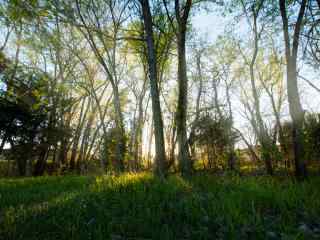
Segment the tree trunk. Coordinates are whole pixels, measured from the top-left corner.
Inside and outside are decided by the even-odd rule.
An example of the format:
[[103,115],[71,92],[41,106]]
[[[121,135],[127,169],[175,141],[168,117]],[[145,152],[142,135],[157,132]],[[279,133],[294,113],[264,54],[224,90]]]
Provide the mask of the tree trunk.
[[[262,81],[264,87],[270,99],[272,106],[273,112],[275,116],[276,122],[276,127],[275,131],[277,132],[278,131],[280,147],[284,157],[286,163],[290,160],[285,158],[289,158],[289,152],[286,145],[285,144],[285,137],[283,131],[282,125],[281,124],[280,117],[281,101],[279,101],[278,108],[276,102],[272,93]],[[275,139],[275,141],[274,145],[276,145],[276,142],[277,138],[276,138]],[[275,133],[275,137],[277,136],[276,135]]]
[[[92,157],[92,155],[95,155],[92,152],[92,151],[94,147],[94,145],[98,136],[98,134],[102,126],[101,122],[95,130],[91,141],[91,142],[87,151],[86,150],[85,158],[86,162],[89,162]],[[103,168],[104,170],[106,166],[103,166]]]
[[254,12],[253,26],[254,36],[254,52],[250,64],[250,79],[251,85],[254,101],[254,113],[255,119],[252,121],[256,121],[257,125],[257,131],[256,133],[261,146],[261,156],[265,163],[267,173],[270,175],[273,175],[272,158],[272,145],[270,137],[268,135],[266,128],[262,119],[260,108],[260,103],[255,82],[254,67],[256,60],[258,52],[258,47],[259,35],[257,27],[257,21],[258,13]]
[[153,120],[155,140],[155,151],[156,149],[155,164],[156,162],[155,173],[162,178],[165,174],[165,164],[166,160],[165,151],[165,146],[163,128],[163,124],[161,108],[160,104],[159,91],[157,80],[158,79],[156,50],[155,50],[153,34],[152,18],[149,4],[149,0],[140,0],[142,8],[146,38],[148,57],[149,72],[150,88],[152,103]]
[[113,88],[113,102],[115,111],[116,131],[116,139],[117,143],[116,144],[116,151],[117,169],[119,172],[123,172],[125,168],[124,161],[126,150],[126,141],[125,132],[122,113],[119,92],[117,84],[112,84]]
[[3,137],[0,147],[0,156],[2,154],[5,144],[7,140],[8,136],[7,132],[6,132]]
[[42,145],[44,146],[40,146],[40,151],[37,162],[36,162],[34,170],[34,176],[42,176],[44,173],[46,165],[46,162],[48,154],[48,145],[46,144]]
[[234,123],[233,119],[232,106],[230,94],[230,85],[226,83],[227,87],[226,88],[226,95],[228,107],[229,115],[229,123],[230,125],[228,129],[229,143],[228,142],[229,147],[228,156],[228,161],[229,169],[233,171],[234,170],[236,169],[236,165],[237,157],[235,151],[235,142],[234,137],[232,132],[232,128]]
[[307,0],[302,0],[297,20],[294,27],[294,32],[293,36],[292,49],[291,48],[289,33],[289,28],[286,4],[286,0],[279,0],[280,10],[282,18],[284,38],[285,44],[285,52],[287,64],[287,91],[289,106],[289,110],[293,123],[293,143],[294,153],[295,171],[296,177],[301,178],[305,178],[307,174],[304,159],[305,156],[304,151],[304,142],[303,131],[304,115],[304,111],[302,107],[299,94],[297,80],[297,56],[299,44],[299,40],[301,29],[303,25],[303,19],[305,12]]
[[134,143],[134,147],[133,145],[134,151],[134,167],[135,171],[139,170],[140,164],[141,166],[141,161],[142,143],[142,134],[143,110],[143,106],[142,102],[143,98],[141,98],[140,100],[139,98],[138,113],[138,117],[136,125]]
[[[105,62],[104,56],[100,51],[95,38],[92,34],[92,29],[88,25],[86,21],[86,17],[82,15],[80,6],[79,1],[76,1],[77,12],[84,27],[86,31],[85,32],[82,28],[78,28],[82,33],[85,37],[89,43],[97,59],[105,71],[107,75],[108,79],[112,86],[113,94],[113,102],[115,114],[116,132],[116,170],[120,172],[124,171],[125,167],[124,162],[126,151],[126,140],[125,131],[122,113],[121,106],[120,96],[119,92],[118,83],[116,71],[116,45],[117,39],[118,29],[123,19],[112,17],[112,22],[115,27],[113,34],[113,43],[112,50],[105,41],[104,35],[100,30],[95,32],[102,45],[104,51],[108,53],[109,63]],[[102,111],[98,104],[99,115],[102,116]],[[94,97],[97,99],[95,92],[93,90]],[[106,134],[105,127],[102,128]],[[100,27],[99,23],[97,24]]]
[[201,66],[201,54],[199,51],[196,56],[197,73],[199,80],[199,88],[196,101],[196,107],[195,118],[191,127],[191,129],[188,142],[189,142],[191,154],[192,166],[196,159],[195,139],[195,135],[196,125],[200,116],[200,102],[203,89],[203,82]]
[[307,173],[306,172],[306,168],[304,160],[305,155],[304,152],[304,141],[303,132],[304,112],[301,105],[297,86],[296,62],[292,63],[289,63],[287,67],[287,85],[288,89],[287,90],[289,105],[289,109],[291,117],[293,121],[293,138],[294,156],[294,160],[296,172],[296,177],[305,177]]
[[[17,168],[19,176],[26,176],[27,164],[28,161],[30,161],[30,151],[26,151],[26,149],[30,149],[32,148],[32,144],[28,143],[23,145],[17,146],[17,159],[16,157]],[[14,146],[12,142],[11,144],[13,146]],[[26,152],[25,153],[25,154],[22,153]]]
[[[187,176],[191,174],[192,167],[191,160],[189,152],[187,136],[186,122],[187,120],[187,95],[188,87],[186,71],[185,43],[180,43],[178,47],[178,86],[179,90],[178,97],[178,103],[176,116],[177,118],[177,129],[178,151],[178,155],[180,167],[182,174]],[[179,42],[184,41],[183,37]]]
[[150,169],[151,167],[151,159],[152,161],[151,157],[152,159],[151,150],[152,144],[154,132],[153,121],[150,127],[150,132],[148,142],[148,147],[147,162],[147,168]]
[[84,114],[83,114],[85,102],[85,98],[82,103],[80,113],[78,125],[74,135],[73,144],[72,143],[70,162],[70,169],[73,170],[74,170],[76,161],[76,157],[78,152],[78,146],[85,118],[89,109],[90,103],[91,101],[89,100]]
[[171,124],[172,128],[170,131],[169,136],[169,140],[168,140],[170,144],[169,145],[169,160],[167,165],[166,167],[169,171],[172,166],[175,167],[175,155],[176,137],[176,129],[175,118],[173,115]]
[[186,65],[186,34],[187,22],[192,3],[192,0],[187,0],[183,9],[183,16],[181,16],[180,10],[179,1],[175,1],[175,6],[176,16],[178,24],[177,36],[178,58],[178,102],[176,116],[177,130],[178,150],[178,154],[179,164],[180,170],[183,176],[187,176],[191,175],[192,169],[192,163],[189,151],[186,126],[187,122],[187,113],[188,103],[187,99],[188,95],[188,83]]

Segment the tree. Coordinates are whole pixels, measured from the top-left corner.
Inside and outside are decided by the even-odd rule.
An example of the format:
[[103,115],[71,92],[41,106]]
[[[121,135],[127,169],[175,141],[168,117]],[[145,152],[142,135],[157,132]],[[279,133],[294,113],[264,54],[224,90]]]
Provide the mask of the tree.
[[[47,159],[50,147],[56,143],[62,135],[68,135],[67,130],[58,129],[50,124],[49,118],[51,109],[48,105],[48,75],[36,70],[32,71],[25,66],[14,64],[8,62],[5,67],[1,72],[1,81],[6,85],[0,92],[0,106],[2,114],[0,120],[0,133],[2,137],[1,151],[5,143],[9,143],[13,154],[17,164],[19,175],[23,176],[29,174],[42,175],[45,169]],[[38,157],[35,162],[33,171],[32,172],[33,163],[33,158]],[[12,71],[16,72],[13,77]]]
[[166,157],[165,154],[165,146],[163,128],[163,123],[160,102],[158,83],[157,81],[158,77],[157,61],[157,57],[155,49],[153,35],[154,37],[153,28],[153,24],[151,12],[149,2],[148,0],[140,0],[140,1],[144,23],[144,27],[146,35],[146,39],[148,58],[149,74],[150,86],[150,90],[152,102],[153,118],[153,123],[154,129],[156,154],[155,159],[156,165],[155,169],[155,173],[159,176],[163,177],[164,175]]
[[204,53],[206,49],[205,48],[201,48],[199,49],[195,49],[195,53],[196,69],[195,79],[199,84],[196,101],[195,112],[195,116],[192,122],[188,142],[190,146],[192,160],[194,163],[196,156],[195,141],[196,129],[196,125],[200,117],[201,110],[200,112],[201,97],[203,93],[203,77],[204,79],[203,74],[202,68],[203,66],[201,61],[202,56]]
[[[126,143],[125,130],[120,98],[118,73],[117,68],[117,60],[118,39],[125,16],[124,15],[127,4],[126,2],[115,1],[103,2],[88,2],[77,0],[75,6],[76,10],[68,15],[66,16],[70,18],[71,24],[72,25],[76,26],[86,39],[95,55],[105,72],[107,79],[111,84],[113,92],[113,102],[115,113],[115,119],[117,131],[117,145],[116,149],[117,155],[117,170],[121,172],[125,169],[124,161],[126,150]],[[106,35],[104,29],[107,28],[111,31]]]
[[175,0],[174,5],[174,19],[170,14],[167,1],[163,0],[164,5],[169,19],[175,31],[177,39],[178,65],[178,73],[177,77],[178,83],[178,101],[176,113],[177,136],[178,144],[178,155],[180,170],[183,176],[190,176],[192,169],[192,163],[189,151],[187,133],[187,118],[188,96],[188,81],[187,74],[186,51],[186,42],[187,26],[190,12],[192,5],[192,0],[188,0],[183,3],[179,0]]
[[[229,35],[223,37],[219,37],[215,43],[212,47],[212,59],[211,76],[213,88],[215,106],[219,115],[219,119],[224,123],[225,131],[225,136],[228,138],[226,150],[227,154],[228,168],[231,170],[236,170],[236,159],[237,157],[235,151],[236,136],[238,135],[233,128],[234,128],[234,121],[232,107],[231,92],[234,87],[235,83],[235,79],[232,75],[232,69],[233,65],[236,61],[237,55],[237,51],[234,39]],[[220,103],[219,100],[220,89],[222,84],[224,84],[225,92],[224,96],[225,98],[225,103]]]
[[264,161],[267,173],[271,175],[273,174],[273,168],[272,164],[273,154],[273,147],[272,140],[269,134],[266,126],[263,120],[261,108],[260,97],[259,91],[257,85],[257,61],[259,56],[260,50],[259,46],[264,28],[266,24],[266,21],[263,21],[259,29],[259,21],[262,17],[266,17],[264,13],[266,1],[246,1],[240,0],[243,10],[248,21],[251,26],[253,37],[253,51],[251,56],[249,59],[247,56],[241,49],[240,44],[239,45],[239,50],[245,64],[249,70],[249,75],[251,91],[252,93],[253,103],[251,106],[248,102],[249,96],[244,89],[244,94],[247,98],[243,101],[247,110],[248,110],[250,122],[260,144],[261,154],[262,160]]
[[307,4],[307,0],[302,0],[300,5],[297,19],[295,23],[293,24],[294,28],[292,39],[292,42],[289,33],[289,19],[287,11],[287,4],[285,0],[279,0],[280,13],[281,13],[284,38],[285,54],[287,65],[287,90],[289,105],[290,114],[293,124],[293,141],[294,153],[295,173],[298,178],[304,178],[307,174],[304,159],[305,156],[304,151],[303,122],[304,122],[304,111],[302,107],[299,93],[298,89],[297,74],[297,59],[299,46],[299,42],[301,30],[303,26],[303,20]]

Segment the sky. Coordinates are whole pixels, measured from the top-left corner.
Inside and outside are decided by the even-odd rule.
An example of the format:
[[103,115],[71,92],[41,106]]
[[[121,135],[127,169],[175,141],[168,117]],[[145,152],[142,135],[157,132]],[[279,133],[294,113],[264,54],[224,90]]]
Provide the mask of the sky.
[[212,12],[208,13],[204,11],[200,13],[202,14],[196,14],[198,15],[192,17],[192,22],[193,26],[197,31],[200,35],[202,35],[207,36],[209,41],[212,42],[215,40],[218,35],[223,34],[226,25],[228,21],[227,19],[221,16],[216,12]]

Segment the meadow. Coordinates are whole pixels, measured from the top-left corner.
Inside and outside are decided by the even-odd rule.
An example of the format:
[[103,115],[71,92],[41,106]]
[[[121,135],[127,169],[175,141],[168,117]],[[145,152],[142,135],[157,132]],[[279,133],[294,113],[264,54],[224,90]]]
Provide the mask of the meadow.
[[251,176],[241,177],[232,175],[222,176],[217,176],[206,174],[198,174],[187,180],[175,175],[170,176],[167,180],[162,180],[149,173],[125,174],[118,176],[73,176],[0,179],[0,239],[6,240],[47,239],[142,239],[320,239],[320,177],[313,177],[304,182],[296,182],[291,179],[272,178],[267,176],[255,177]]

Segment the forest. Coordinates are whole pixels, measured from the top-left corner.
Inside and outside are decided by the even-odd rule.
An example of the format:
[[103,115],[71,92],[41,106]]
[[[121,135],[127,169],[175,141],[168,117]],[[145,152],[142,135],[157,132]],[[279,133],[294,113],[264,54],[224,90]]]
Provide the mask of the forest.
[[320,239],[320,0],[0,0],[0,240],[21,239],[141,239]]

